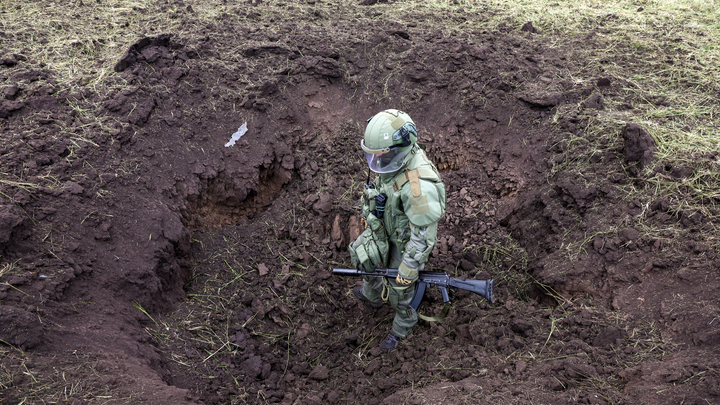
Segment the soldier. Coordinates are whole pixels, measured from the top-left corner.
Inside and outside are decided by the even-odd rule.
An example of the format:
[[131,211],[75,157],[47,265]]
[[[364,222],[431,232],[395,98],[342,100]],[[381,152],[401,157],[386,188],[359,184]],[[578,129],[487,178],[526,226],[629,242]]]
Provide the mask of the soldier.
[[437,241],[438,222],[445,212],[446,199],[445,188],[438,171],[417,142],[418,137],[416,127],[409,115],[399,110],[389,109],[381,112],[369,119],[361,145],[367,160],[369,169],[378,174],[373,182],[369,184],[369,177],[361,200],[363,215],[367,225],[364,231],[349,247],[351,258],[355,268],[371,272],[379,268],[398,268],[398,277],[394,280],[378,277],[363,277],[363,287],[356,287],[352,290],[355,296],[377,308],[388,300],[396,312],[391,333],[379,344],[382,349],[390,351],[411,332],[418,319],[417,313],[410,305],[416,290],[415,283]]

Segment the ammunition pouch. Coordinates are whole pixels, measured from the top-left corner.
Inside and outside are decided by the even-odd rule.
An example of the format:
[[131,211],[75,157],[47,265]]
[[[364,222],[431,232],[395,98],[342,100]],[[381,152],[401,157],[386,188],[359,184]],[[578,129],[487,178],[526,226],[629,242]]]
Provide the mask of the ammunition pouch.
[[374,215],[370,214],[366,216],[367,227],[363,233],[349,246],[349,250],[353,266],[357,269],[368,271],[373,271],[378,268],[386,268],[389,255],[389,245],[383,222]]

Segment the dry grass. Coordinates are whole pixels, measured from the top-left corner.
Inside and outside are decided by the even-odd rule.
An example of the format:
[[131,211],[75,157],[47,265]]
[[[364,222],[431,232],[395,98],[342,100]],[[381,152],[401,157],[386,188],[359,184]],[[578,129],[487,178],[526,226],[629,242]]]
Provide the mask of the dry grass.
[[[625,122],[641,123],[658,143],[657,161],[646,169],[647,185],[629,185],[624,189],[627,199],[667,197],[680,208],[710,213],[720,196],[720,168],[716,160],[698,159],[720,149],[720,123],[717,99],[720,94],[720,23],[718,1],[535,1],[404,1],[359,8],[347,1],[267,1],[258,6],[218,1],[186,1],[184,6],[164,1],[136,0],[51,2],[10,0],[0,3],[0,57],[16,54],[53,73],[58,95],[65,97],[84,89],[105,95],[123,82],[113,67],[129,46],[143,36],[171,33],[181,38],[240,34],[220,32],[225,15],[239,15],[250,46],[261,44],[252,35],[254,31],[276,30],[280,22],[294,22],[290,31],[279,33],[279,39],[300,31],[325,31],[338,21],[347,29],[356,20],[382,19],[403,24],[423,21],[418,30],[442,29],[446,34],[518,28],[530,20],[560,53],[572,47],[578,52],[567,56],[584,62],[557,73],[580,85],[589,85],[601,75],[623,83],[623,99],[607,99],[606,108],[586,123],[584,135],[568,137],[569,152],[592,135],[591,154],[560,162],[552,171],[584,171],[590,157],[619,147]],[[173,344],[188,338],[204,347],[201,363],[210,370],[219,353],[236,351],[229,329],[213,330],[204,326],[210,317],[222,318],[228,326],[230,310],[238,297],[223,294],[236,288],[257,265],[252,256],[237,262],[237,240],[227,239],[226,252],[210,253],[202,265],[215,272],[197,277],[200,283],[191,297],[194,309],[164,321],[154,321],[156,327],[148,329],[158,341]],[[528,255],[511,241],[478,248],[490,273],[515,288],[516,296],[525,297],[532,282],[524,273]],[[656,324],[630,330],[627,343],[639,348],[638,361],[673,348],[659,336]],[[20,374],[36,379],[24,366],[24,356],[0,345],[0,358],[4,359],[0,376],[0,388],[4,389]],[[0,194],[11,201],[14,190],[59,186],[51,177],[39,178],[37,184],[0,170]],[[39,381],[27,398],[39,398],[52,389],[56,394],[44,398],[63,402],[78,388],[77,382],[67,383],[58,378]],[[84,135],[94,124],[109,134],[109,126],[81,99],[70,98],[70,107],[87,122],[80,130]],[[565,259],[576,260],[594,236],[618,231],[612,228],[591,231],[578,240],[567,240]],[[558,313],[548,321],[546,348],[532,353],[534,361],[563,345],[553,334],[566,314]],[[286,333],[256,335],[270,342],[288,341],[288,348],[298,327],[288,318],[278,320]],[[652,174],[655,167],[686,165],[694,168],[690,176],[681,180]],[[229,67],[240,61],[241,49],[217,49],[224,56],[206,62]],[[364,179],[358,175],[340,201],[345,208],[355,204],[354,190],[360,190]],[[388,83],[396,79],[390,72],[374,94],[378,102],[388,97]],[[365,350],[376,334],[372,331],[362,337],[357,362],[366,363]],[[675,230],[645,226],[646,234],[669,239]],[[67,131],[77,147],[98,147],[91,139]],[[555,121],[579,110],[578,104],[559,107]],[[136,162],[122,161],[120,172],[137,172]],[[172,360],[187,368],[191,364],[183,354],[171,355]],[[3,262],[0,277],[10,275],[15,265]],[[286,211],[294,231],[300,212]],[[298,297],[298,305],[310,301],[310,289]],[[241,326],[251,328],[257,320],[250,316]],[[632,110],[622,109],[624,99],[631,100]],[[593,46],[577,46],[591,36]],[[256,78],[242,77],[245,84],[254,85]],[[340,138],[337,148],[345,148],[347,138]],[[246,69],[262,71],[261,66],[251,65]],[[610,324],[610,314],[598,320]],[[255,12],[262,14],[263,18],[248,17]],[[373,58],[373,49],[368,49],[368,60]],[[596,381],[601,387],[612,382]],[[346,322],[352,328],[357,319]],[[348,82],[358,79],[347,74]],[[10,75],[21,68],[10,68]],[[257,293],[273,294],[266,289]]]
[[[321,29],[336,20],[382,18],[407,24],[418,18],[429,28],[441,28],[446,31],[494,30],[504,25],[516,29],[529,20],[546,36],[552,35],[556,47],[561,50],[573,42],[586,41],[585,35],[594,34],[595,47],[581,47],[585,52],[575,57],[585,62],[577,71],[561,72],[579,83],[591,81],[599,74],[627,81],[626,94],[637,100],[631,113],[617,111],[612,104],[602,112],[590,130],[612,130],[617,122],[631,120],[643,124],[659,143],[658,159],[663,163],[681,161],[698,152],[702,153],[718,149],[718,107],[715,101],[719,91],[720,74],[716,68],[720,57],[719,12],[716,2],[682,0],[670,1],[623,1],[610,4],[599,1],[562,2],[544,1],[506,1],[478,2],[464,1],[408,1],[363,8],[352,7],[344,2],[321,2],[311,5],[303,1],[268,1],[259,6],[235,6],[216,1],[197,1],[184,4],[157,1],[71,2],[31,2],[9,1],[0,5],[0,26],[5,34],[1,41],[5,54],[20,54],[54,72],[62,89],[67,94],[78,88],[89,88],[99,91],[116,75],[112,67],[129,46],[142,36],[171,32],[179,37],[193,37],[204,31],[213,37],[213,28],[230,13],[245,13],[256,11],[272,16],[266,29],[281,21],[298,20],[298,16],[324,16],[309,23],[294,24],[296,30]],[[240,18],[250,31],[261,25],[251,18]],[[399,8],[403,17],[387,17],[385,11]],[[220,63],[234,63],[231,52]],[[67,16],[73,16],[73,24],[67,22]],[[702,180],[692,183],[702,188]],[[293,31],[280,33],[291,37]],[[707,170],[717,173],[717,166]],[[708,190],[716,183],[708,182]]]

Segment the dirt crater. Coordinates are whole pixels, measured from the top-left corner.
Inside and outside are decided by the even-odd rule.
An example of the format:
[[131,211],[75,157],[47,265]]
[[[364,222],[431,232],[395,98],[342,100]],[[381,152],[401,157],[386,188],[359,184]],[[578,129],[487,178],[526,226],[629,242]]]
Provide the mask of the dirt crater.
[[[45,387],[67,386],[52,368],[58,363],[68,364],[70,384],[87,381],[88,391],[60,398],[55,394],[37,394],[31,400],[102,400],[108,386],[117,403],[130,403],[139,396],[151,403],[373,403],[556,402],[631,403],[646,399],[675,402],[683,398],[717,399],[717,357],[705,348],[717,346],[717,331],[708,328],[718,311],[714,299],[716,249],[701,243],[702,218],[694,212],[677,215],[669,204],[622,200],[617,185],[637,182],[627,165],[651,158],[624,156],[618,141],[582,139],[575,150],[565,138],[580,131],[602,105],[601,96],[579,105],[596,91],[606,98],[619,97],[608,84],[579,87],[550,79],[570,62],[541,39],[507,30],[459,37],[415,27],[387,28],[377,21],[347,22],[331,36],[323,30],[292,31],[280,46],[262,30],[240,30],[265,45],[238,43],[233,30],[195,39],[165,36],[144,39],[130,47],[105,95],[91,91],[51,97],[52,75],[30,63],[16,63],[3,77],[19,86],[2,105],[3,135],[12,127],[27,131],[2,147],[7,170],[15,175],[11,194],[2,193],[2,311],[3,369],[13,376],[5,401],[18,402]],[[496,278],[499,302],[495,307],[459,291],[446,324],[421,323],[400,350],[383,356],[377,346],[392,321],[390,309],[369,310],[348,294],[354,282],[329,276],[331,266],[348,266],[347,244],[359,192],[367,176],[358,144],[366,118],[387,107],[403,108],[415,119],[429,154],[442,170],[450,201],[430,265],[459,277]],[[659,224],[681,223],[692,243],[676,248],[663,236],[641,235],[631,222],[648,206]],[[590,147],[605,148],[585,173],[563,173],[560,169],[567,160],[584,159]],[[247,120],[249,131],[234,148],[223,147],[232,132]],[[439,293],[432,291],[421,309],[430,314],[440,309]],[[557,123],[550,120],[558,107],[581,106]],[[692,295],[707,298],[701,310],[688,310]],[[44,379],[23,377],[23,366]],[[73,142],[59,136],[72,130]],[[240,17],[224,14],[224,24]],[[670,391],[661,398],[658,385]]]

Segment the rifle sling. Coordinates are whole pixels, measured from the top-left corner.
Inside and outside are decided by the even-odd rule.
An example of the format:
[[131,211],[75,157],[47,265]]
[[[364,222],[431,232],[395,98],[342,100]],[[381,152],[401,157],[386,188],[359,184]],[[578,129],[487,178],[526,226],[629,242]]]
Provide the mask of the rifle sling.
[[412,284],[405,286],[392,287],[389,283],[387,277],[383,277],[382,280],[383,288],[381,294],[381,298],[384,302],[388,302],[389,296],[389,289],[392,288],[395,290],[400,290],[398,291],[404,290],[411,287],[415,286]]
[[432,317],[430,317],[417,313],[418,317],[428,322],[438,322],[444,319],[447,315],[449,311],[451,304],[450,302],[446,302],[444,305],[442,310],[440,314],[436,316]]
[[[417,311],[417,310],[425,292],[428,283],[422,282],[418,282],[416,291],[413,300],[410,304],[411,307]],[[417,313],[418,317],[423,320],[429,322],[437,322],[443,320],[447,315],[449,311],[451,303],[450,302],[446,302],[443,307],[442,311],[438,316],[432,317],[427,316]]]

